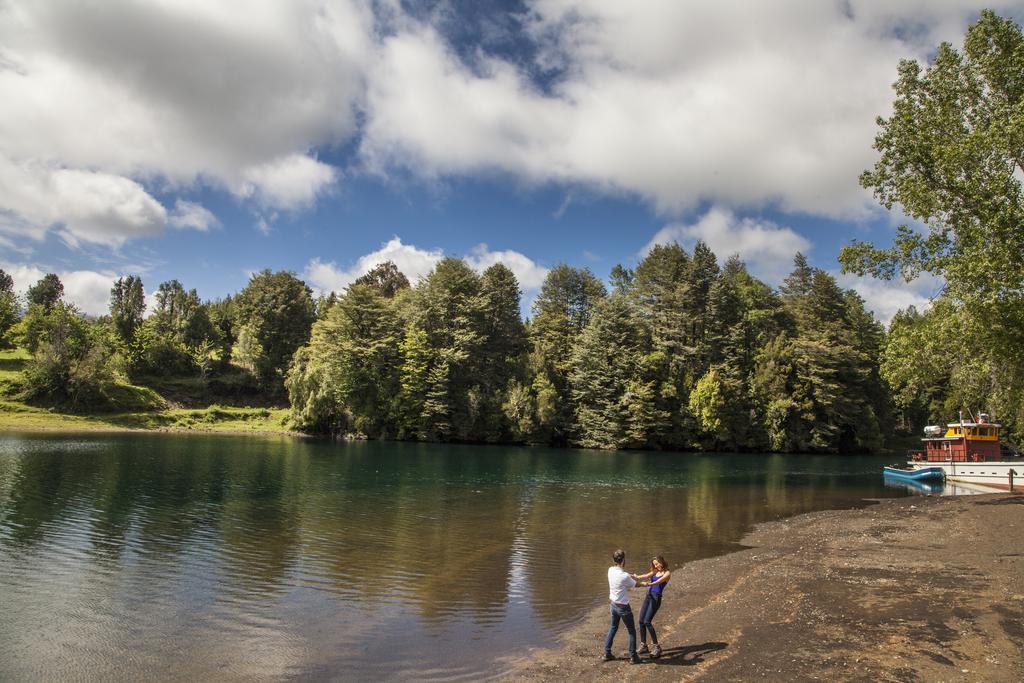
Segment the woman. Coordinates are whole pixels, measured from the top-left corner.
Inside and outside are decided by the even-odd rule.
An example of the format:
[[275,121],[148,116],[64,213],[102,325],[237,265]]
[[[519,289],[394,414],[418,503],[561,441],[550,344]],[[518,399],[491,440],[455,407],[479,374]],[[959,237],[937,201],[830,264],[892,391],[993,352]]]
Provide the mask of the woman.
[[653,658],[661,655],[661,649],[658,643],[657,635],[652,623],[654,617],[661,605],[663,589],[670,579],[671,573],[664,558],[660,555],[653,558],[650,572],[636,577],[640,582],[639,586],[648,586],[649,588],[639,616],[641,642],[637,653],[648,653],[648,647],[646,641],[647,631],[649,631],[652,639],[652,647],[649,652]]

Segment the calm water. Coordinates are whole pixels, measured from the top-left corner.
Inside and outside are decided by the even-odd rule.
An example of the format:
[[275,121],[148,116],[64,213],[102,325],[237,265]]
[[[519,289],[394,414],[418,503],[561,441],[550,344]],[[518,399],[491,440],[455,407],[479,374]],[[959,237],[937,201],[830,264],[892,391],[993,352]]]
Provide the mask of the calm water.
[[906,495],[883,485],[880,470],[887,458],[613,453],[544,449],[373,443],[332,443],[270,438],[187,435],[0,435],[0,680],[261,679],[300,677],[351,679],[481,677],[531,646],[550,642],[606,598],[605,574],[613,548],[625,547],[632,570],[656,552],[674,564],[729,551],[753,523],[811,510],[857,505],[863,498]]

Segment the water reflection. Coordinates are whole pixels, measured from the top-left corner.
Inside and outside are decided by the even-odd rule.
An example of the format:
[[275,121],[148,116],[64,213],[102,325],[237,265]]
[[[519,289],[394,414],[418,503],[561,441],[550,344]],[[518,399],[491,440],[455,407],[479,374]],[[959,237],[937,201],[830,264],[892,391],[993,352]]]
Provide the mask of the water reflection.
[[397,676],[477,677],[497,659],[548,641],[604,600],[607,559],[613,547],[625,547],[632,568],[641,569],[652,554],[663,554],[674,564],[727,551],[757,521],[814,509],[857,504],[862,498],[902,494],[882,487],[878,458],[791,458],[768,456],[603,453],[538,449],[366,443],[342,444],[276,439],[165,435],[71,437],[0,436],[0,590],[6,617],[0,624],[0,679],[111,678],[270,678],[285,676],[383,678]]

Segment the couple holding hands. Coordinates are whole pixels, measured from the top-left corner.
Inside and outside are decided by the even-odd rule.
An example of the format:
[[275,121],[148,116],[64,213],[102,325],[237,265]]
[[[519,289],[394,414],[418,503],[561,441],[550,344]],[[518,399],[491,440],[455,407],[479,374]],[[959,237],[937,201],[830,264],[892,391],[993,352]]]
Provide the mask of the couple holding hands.
[[[648,653],[646,637],[649,630],[652,641],[650,654],[653,659],[661,655],[661,651],[652,622],[654,617],[661,605],[663,589],[670,579],[671,573],[663,557],[659,555],[652,559],[650,572],[639,575],[627,573],[624,569],[625,552],[619,548],[612,555],[614,565],[608,569],[609,595],[611,611],[611,625],[605,641],[603,661],[614,660],[611,649],[620,621],[624,622],[629,635],[629,660],[633,665],[641,662],[638,653]],[[638,651],[636,641],[636,629],[629,599],[629,590],[637,586],[649,588],[640,615],[640,646]]]

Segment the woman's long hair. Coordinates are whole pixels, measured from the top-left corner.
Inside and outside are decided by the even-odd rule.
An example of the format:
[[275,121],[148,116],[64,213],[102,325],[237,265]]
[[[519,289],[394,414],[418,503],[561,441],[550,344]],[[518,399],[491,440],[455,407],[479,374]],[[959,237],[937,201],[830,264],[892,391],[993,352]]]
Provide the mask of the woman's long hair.
[[[664,572],[668,570],[668,566],[663,556],[657,555],[652,559],[651,564],[651,568],[652,572]],[[660,570],[655,567],[655,561],[662,566]]]

